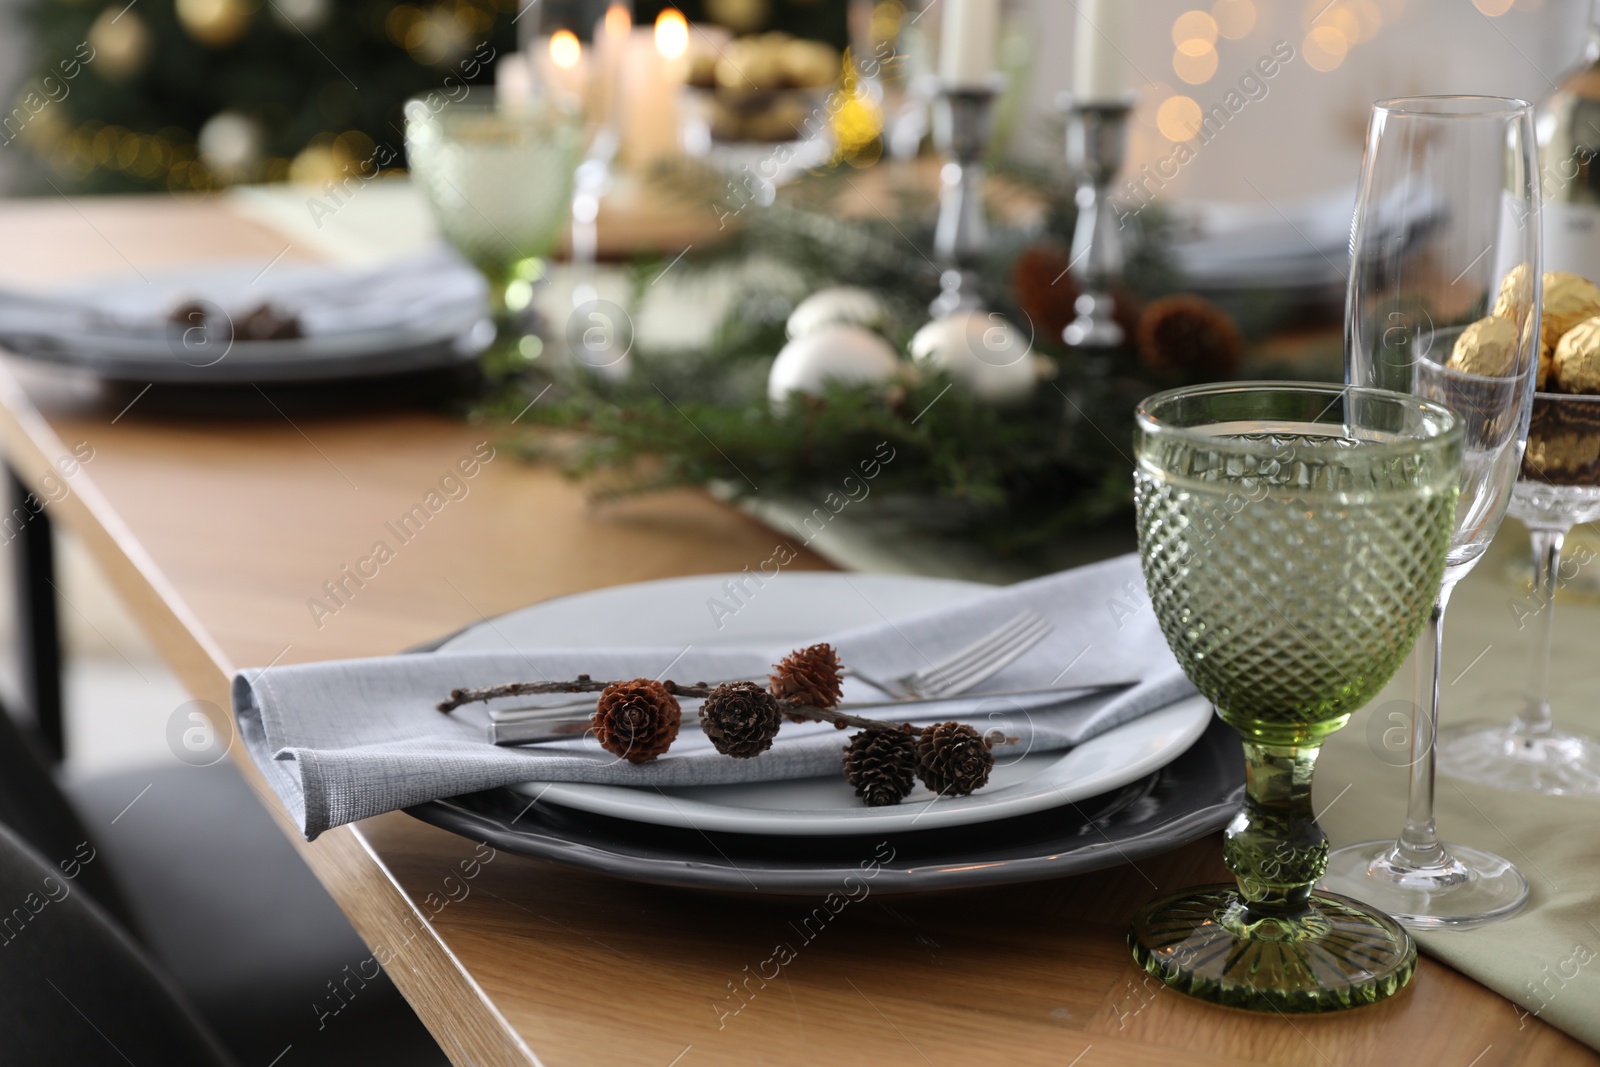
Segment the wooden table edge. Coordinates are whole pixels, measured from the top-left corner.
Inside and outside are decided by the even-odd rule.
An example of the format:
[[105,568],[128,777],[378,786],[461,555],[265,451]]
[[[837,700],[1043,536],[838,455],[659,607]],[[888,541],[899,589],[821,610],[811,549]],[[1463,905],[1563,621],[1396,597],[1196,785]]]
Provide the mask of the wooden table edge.
[[[453,1063],[474,1065],[538,1065],[539,1058],[484,993],[391,874],[357,824],[338,827],[308,843],[241,744],[233,744],[229,753],[251,788],[369,947],[404,945],[384,969]],[[46,477],[66,483],[69,493],[50,503],[51,515],[78,538],[189,693],[222,709],[231,731],[231,683],[235,668],[119,517],[87,472],[93,460],[63,479],[57,463],[77,459],[32,402],[9,368],[0,360],[0,447],[19,478],[43,500]],[[437,975],[451,975],[458,981],[447,985],[437,981]],[[428,958],[424,966],[407,957],[414,952]]]

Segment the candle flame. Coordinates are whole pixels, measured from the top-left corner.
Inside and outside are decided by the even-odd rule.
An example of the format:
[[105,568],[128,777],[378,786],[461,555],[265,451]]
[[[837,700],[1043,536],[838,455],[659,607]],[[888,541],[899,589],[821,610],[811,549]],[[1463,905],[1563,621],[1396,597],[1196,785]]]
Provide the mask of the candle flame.
[[628,6],[622,3],[612,3],[606,10],[603,21],[605,33],[613,38],[626,36],[630,32],[632,25],[632,17]]
[[569,70],[575,68],[581,59],[582,49],[581,42],[571,30],[559,30],[550,39],[550,54],[552,63],[560,69]]
[[673,8],[665,8],[660,12],[655,25],[655,45],[658,52],[667,59],[674,60],[683,56],[687,50],[689,41],[687,23],[683,13]]

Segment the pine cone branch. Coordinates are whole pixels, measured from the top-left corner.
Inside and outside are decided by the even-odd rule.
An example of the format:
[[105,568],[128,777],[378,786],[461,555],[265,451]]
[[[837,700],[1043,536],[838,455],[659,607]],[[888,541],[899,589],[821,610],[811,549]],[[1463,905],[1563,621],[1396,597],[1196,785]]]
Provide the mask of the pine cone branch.
[[[439,712],[448,713],[464,704],[514,696],[568,693],[599,692],[616,683],[592,680],[588,674],[580,674],[572,681],[517,682],[481,687],[466,687],[453,689],[448,699],[436,705]],[[689,697],[706,697],[713,687],[705,683],[682,684],[668,680],[660,683],[670,694]]]

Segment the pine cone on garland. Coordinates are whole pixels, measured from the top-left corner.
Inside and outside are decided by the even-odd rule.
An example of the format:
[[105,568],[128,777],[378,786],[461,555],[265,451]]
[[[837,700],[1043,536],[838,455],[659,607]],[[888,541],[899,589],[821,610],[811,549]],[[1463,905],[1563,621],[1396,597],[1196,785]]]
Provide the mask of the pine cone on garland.
[[1142,312],[1136,335],[1137,346],[1142,362],[1152,370],[1165,373],[1176,373],[1189,380],[1206,381],[1231,378],[1238,370],[1244,353],[1244,341],[1233,319],[1214,304],[1194,294],[1179,294],[1155,300]]
[[677,737],[681,721],[681,708],[677,701],[661,682],[642,678],[612,684],[602,691],[591,723],[598,743],[605,749],[633,764],[641,764],[655,759],[667,750]]
[[[842,696],[841,676],[842,667],[835,649],[829,644],[822,643],[792,652],[777,665],[770,677],[770,691],[776,699],[825,709],[835,706]],[[796,716],[787,715],[793,721],[809,721]],[[843,729],[845,724],[839,723],[838,728]]]
[[1067,250],[1052,242],[1040,242],[1025,249],[1013,265],[1010,279],[1014,298],[1018,307],[1030,320],[1038,336],[1059,342],[1065,327],[1076,317],[1075,302],[1079,293],[1077,282],[1068,271],[1069,261]]
[[718,685],[706,698],[698,714],[704,731],[718,752],[734,758],[751,758],[770,748],[782,722],[776,699],[757,684],[742,681]]
[[925,728],[917,740],[918,776],[930,790],[941,796],[960,796],[969,794],[987,783],[995,759],[986,740],[970,725],[957,722],[944,722]]
[[899,803],[912,789],[917,765],[917,738],[907,727],[907,731],[863,730],[853,735],[843,754],[843,775],[867,806],[887,806]]

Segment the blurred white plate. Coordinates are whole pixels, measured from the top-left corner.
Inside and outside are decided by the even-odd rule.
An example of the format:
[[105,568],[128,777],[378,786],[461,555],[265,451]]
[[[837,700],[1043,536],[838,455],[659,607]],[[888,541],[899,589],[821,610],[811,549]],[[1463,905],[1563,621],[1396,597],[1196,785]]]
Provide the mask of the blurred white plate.
[[[373,271],[355,272],[319,265],[277,264],[264,271],[261,263],[234,261],[196,264],[146,273],[145,278],[92,280],[49,294],[0,293],[0,337],[17,354],[37,361],[74,366],[113,380],[197,384],[235,384],[356,378],[449,366],[473,360],[493,338],[483,280],[470,267],[447,254],[434,252]],[[172,308],[194,299],[235,319],[267,302],[298,318],[304,337],[283,340],[236,340],[207,347],[187,348],[166,320]]]

